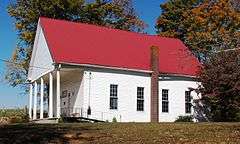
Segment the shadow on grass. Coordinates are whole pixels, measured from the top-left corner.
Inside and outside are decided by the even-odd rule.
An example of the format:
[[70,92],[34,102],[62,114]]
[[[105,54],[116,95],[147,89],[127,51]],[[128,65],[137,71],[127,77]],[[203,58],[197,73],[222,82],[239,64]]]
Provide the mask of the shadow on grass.
[[16,124],[14,125],[10,125],[0,126],[0,144],[11,144],[25,144],[32,143],[36,144],[41,143],[69,143],[69,139],[74,139],[74,136],[71,135],[71,133],[74,129],[74,135],[80,135],[84,131],[94,131],[98,129],[93,129],[90,125],[86,126],[81,126],[75,127],[72,125],[67,125],[47,124]]

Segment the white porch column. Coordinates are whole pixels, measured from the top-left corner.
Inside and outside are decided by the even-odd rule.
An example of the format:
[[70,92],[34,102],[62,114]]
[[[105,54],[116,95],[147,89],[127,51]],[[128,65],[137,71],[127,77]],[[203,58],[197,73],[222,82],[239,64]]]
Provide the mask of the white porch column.
[[53,118],[53,77],[52,73],[49,73],[49,110],[48,115],[49,113],[49,118]]
[[31,82],[30,84],[29,95],[29,118],[32,119],[32,97],[33,93],[32,90],[33,86]]
[[56,94],[57,94],[56,100],[56,104],[57,108],[56,115],[57,118],[60,118],[61,109],[60,106],[60,72],[58,68],[57,73],[57,86],[56,90],[57,90]]
[[41,82],[40,93],[40,119],[43,119],[43,104],[44,90],[44,82],[43,78],[41,78]]
[[37,86],[37,82],[35,80],[34,85],[34,98],[33,111],[33,118],[34,120],[37,119],[37,88],[38,90]]

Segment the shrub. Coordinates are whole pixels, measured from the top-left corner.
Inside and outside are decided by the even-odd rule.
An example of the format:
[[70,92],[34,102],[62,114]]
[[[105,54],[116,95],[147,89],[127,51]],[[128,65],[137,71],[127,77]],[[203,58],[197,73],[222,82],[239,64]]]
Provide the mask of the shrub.
[[201,81],[201,84],[198,90],[201,92],[202,96],[201,102],[204,106],[204,112],[206,116],[210,121],[221,122],[234,122],[232,121],[240,122],[240,78],[239,80],[240,74],[240,50],[236,50],[219,52],[210,57],[204,64],[202,68],[201,72],[199,76],[199,81]]
[[117,121],[116,117],[113,117],[112,121],[113,123],[117,122]]
[[10,123],[10,119],[7,117],[0,117],[0,125],[3,124],[4,125],[5,124],[9,124]]
[[191,116],[180,116],[174,121],[177,122],[193,122],[193,117]]

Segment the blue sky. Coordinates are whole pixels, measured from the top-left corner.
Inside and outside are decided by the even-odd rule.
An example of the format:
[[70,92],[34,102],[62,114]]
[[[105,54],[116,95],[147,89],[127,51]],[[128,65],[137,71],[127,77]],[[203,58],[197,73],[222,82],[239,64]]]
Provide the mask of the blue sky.
[[[2,0],[0,3],[0,58],[3,59],[9,59],[15,47],[17,40],[17,33],[14,26],[13,21],[9,16],[6,11],[6,8],[9,2],[8,0]],[[7,108],[18,107],[22,107],[28,104],[28,96],[26,95],[22,95],[21,93],[22,91],[18,88],[13,88],[8,85],[7,84],[3,79],[5,67],[4,63],[0,61],[0,108],[7,107]],[[160,4],[166,1],[167,0],[133,0],[134,2],[134,6],[137,12],[140,17],[148,26],[146,30],[147,33],[151,34],[155,34],[155,29],[154,27],[156,22],[156,18],[160,15],[161,11],[160,8]]]

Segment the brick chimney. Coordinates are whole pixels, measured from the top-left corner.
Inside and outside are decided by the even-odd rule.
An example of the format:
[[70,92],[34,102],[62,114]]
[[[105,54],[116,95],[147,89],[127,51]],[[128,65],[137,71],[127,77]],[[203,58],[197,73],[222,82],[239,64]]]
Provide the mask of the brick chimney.
[[151,56],[151,70],[153,71],[151,75],[151,122],[159,122],[159,94],[158,96],[159,91],[158,84],[159,68],[159,48],[156,46],[152,46],[151,48],[150,46]]

